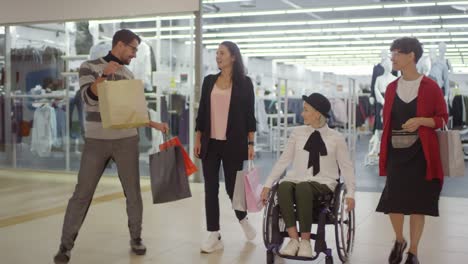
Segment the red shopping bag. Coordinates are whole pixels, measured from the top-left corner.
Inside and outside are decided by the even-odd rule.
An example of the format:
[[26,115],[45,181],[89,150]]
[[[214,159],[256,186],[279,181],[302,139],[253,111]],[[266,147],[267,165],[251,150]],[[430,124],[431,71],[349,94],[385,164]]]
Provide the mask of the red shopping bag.
[[172,146],[180,146],[182,151],[182,155],[184,160],[186,177],[187,176],[189,176],[194,173],[197,172],[198,169],[190,158],[188,154],[183,147],[178,137],[177,136],[159,145],[159,149],[162,151],[167,149]]

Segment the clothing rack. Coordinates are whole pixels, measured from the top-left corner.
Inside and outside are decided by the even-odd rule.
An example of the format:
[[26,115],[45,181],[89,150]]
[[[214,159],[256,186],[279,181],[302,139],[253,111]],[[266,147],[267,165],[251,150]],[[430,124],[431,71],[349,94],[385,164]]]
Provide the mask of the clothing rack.
[[[65,113],[66,115],[65,144],[65,152],[66,170],[70,170],[70,117],[69,115],[70,111],[69,106],[70,108],[70,101],[65,99],[65,105],[66,109]],[[63,99],[70,98],[70,94],[68,89],[66,89],[64,94],[60,95],[46,94],[37,95],[31,94],[19,94],[11,93],[10,97],[13,99],[17,98],[36,99]],[[16,148],[16,144],[12,144],[13,153],[16,153]],[[16,154],[13,157],[13,164],[16,164]]]

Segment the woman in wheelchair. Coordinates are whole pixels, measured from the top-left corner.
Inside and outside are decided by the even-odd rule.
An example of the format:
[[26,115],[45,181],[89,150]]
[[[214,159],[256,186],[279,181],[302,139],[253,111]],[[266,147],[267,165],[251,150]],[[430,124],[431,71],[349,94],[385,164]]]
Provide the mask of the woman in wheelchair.
[[[305,125],[294,128],[283,153],[274,166],[265,184],[262,194],[262,201],[266,204],[272,184],[277,181],[292,161],[292,168],[281,181],[278,188],[278,200],[280,211],[286,225],[286,229],[290,239],[288,243],[278,252],[282,255],[296,256],[309,258],[313,256],[312,246],[310,242],[313,210],[314,206],[313,202],[315,196],[332,193],[338,182],[340,171],[343,175],[347,189],[346,200],[347,210],[354,210],[355,203],[354,199],[355,183],[354,171],[344,136],[340,133],[328,127],[326,120],[331,107],[328,99],[320,93],[314,93],[309,96],[303,96],[303,116]],[[296,221],[299,221],[300,237],[296,227]],[[296,204],[297,218],[294,208]]]

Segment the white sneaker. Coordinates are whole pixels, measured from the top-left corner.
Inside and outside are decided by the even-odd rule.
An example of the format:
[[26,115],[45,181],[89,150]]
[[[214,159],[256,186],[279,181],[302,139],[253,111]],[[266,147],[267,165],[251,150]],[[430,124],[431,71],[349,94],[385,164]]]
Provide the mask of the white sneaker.
[[312,258],[313,254],[310,240],[301,240],[300,242],[299,249],[297,255],[297,256],[304,257]]
[[240,221],[240,224],[244,232],[245,236],[247,240],[251,240],[255,239],[256,235],[256,231],[252,225],[249,222],[246,216],[245,218]]
[[217,250],[223,249],[224,247],[223,242],[222,242],[220,233],[217,231],[213,232],[210,232],[210,233],[208,237],[203,243],[201,247],[201,253],[211,253]]
[[283,247],[280,251],[280,253],[281,255],[296,256],[297,252],[299,248],[299,241],[296,239],[290,239],[287,245]]

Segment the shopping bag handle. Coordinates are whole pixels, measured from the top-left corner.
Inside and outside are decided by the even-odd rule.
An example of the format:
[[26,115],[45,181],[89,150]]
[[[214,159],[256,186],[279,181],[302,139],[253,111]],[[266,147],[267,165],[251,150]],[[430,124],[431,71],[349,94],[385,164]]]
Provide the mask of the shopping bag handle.
[[445,122],[444,118],[442,117],[441,117],[443,125],[441,130],[444,131],[448,131],[448,128],[446,123]]
[[[112,81],[116,81],[115,76],[115,74],[111,74],[112,78],[111,79]],[[107,76],[104,81],[108,81],[107,78]]]
[[251,170],[255,168],[254,161],[252,160],[248,160],[248,170]]
[[169,140],[169,135],[168,134],[161,131],[162,135],[163,133],[163,138],[164,142],[170,141]]

